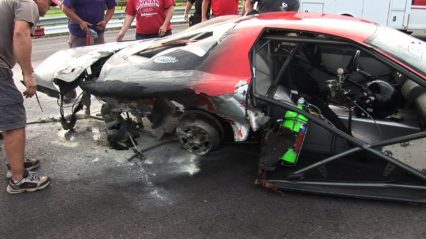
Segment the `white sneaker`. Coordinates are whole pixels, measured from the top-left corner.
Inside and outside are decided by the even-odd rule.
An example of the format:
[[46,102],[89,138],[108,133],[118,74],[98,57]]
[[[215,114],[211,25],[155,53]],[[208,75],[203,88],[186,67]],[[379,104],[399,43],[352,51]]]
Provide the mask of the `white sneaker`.
[[19,182],[15,183],[14,183],[12,179],[8,180],[7,192],[10,194],[16,194],[26,192],[32,192],[44,189],[48,186],[50,185],[50,178],[46,176],[39,176],[37,172],[25,171],[23,176],[24,176]]

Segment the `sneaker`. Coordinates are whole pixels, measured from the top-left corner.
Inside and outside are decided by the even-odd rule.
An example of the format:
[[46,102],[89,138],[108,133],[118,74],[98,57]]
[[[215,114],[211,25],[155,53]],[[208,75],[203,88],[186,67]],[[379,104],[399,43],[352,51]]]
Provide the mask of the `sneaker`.
[[[24,162],[24,168],[29,171],[33,170],[39,167],[40,165],[40,161],[37,159],[25,159]],[[6,176],[7,178],[11,178],[12,176],[11,167],[10,169],[10,164],[7,164],[7,172]]]
[[10,194],[16,194],[26,192],[32,192],[44,189],[49,185],[50,185],[50,178],[46,176],[39,176],[37,172],[25,171],[24,176],[19,182],[15,183],[14,183],[12,179],[8,180],[7,192]]

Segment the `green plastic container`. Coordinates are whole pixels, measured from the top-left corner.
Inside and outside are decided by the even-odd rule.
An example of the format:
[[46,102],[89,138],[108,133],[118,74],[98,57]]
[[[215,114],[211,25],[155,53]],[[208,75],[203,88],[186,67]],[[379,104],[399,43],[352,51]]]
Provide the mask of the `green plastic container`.
[[[296,138],[295,142],[292,147],[288,148],[287,150],[281,158],[284,163],[293,165],[297,163],[297,161],[301,147],[303,143],[308,124],[308,118],[296,112],[292,111],[287,111],[284,116],[284,120],[283,121],[282,126],[289,129],[296,134]],[[304,110],[304,98],[299,98],[297,108]]]
[[[282,125],[283,126],[287,128],[296,133],[298,133],[301,129],[303,124],[304,124],[308,123],[308,119],[304,116],[296,112],[292,111],[287,111],[285,114],[284,119]],[[303,110],[304,106],[303,105],[299,105],[296,107]]]

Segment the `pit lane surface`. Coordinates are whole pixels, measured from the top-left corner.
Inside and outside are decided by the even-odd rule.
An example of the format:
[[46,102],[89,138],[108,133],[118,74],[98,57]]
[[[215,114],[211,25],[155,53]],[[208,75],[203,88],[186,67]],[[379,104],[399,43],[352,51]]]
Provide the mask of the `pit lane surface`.
[[[180,149],[179,144],[167,140],[163,146],[154,148],[146,153],[146,160],[127,160],[133,155],[132,151],[116,151],[108,147],[101,122],[93,119],[79,120],[75,133],[66,133],[57,122],[49,122],[51,117],[60,116],[55,100],[39,93],[44,112],[40,111],[35,98],[25,101],[28,117],[27,140],[27,157],[42,159],[42,165],[39,171],[52,177],[52,187],[40,192],[10,196],[5,192],[6,180],[0,180],[0,238],[197,238],[426,238],[426,208],[416,205],[320,196],[296,193],[277,194],[254,186],[257,168],[256,148],[253,144],[225,145],[219,150],[205,157],[197,157]],[[67,47],[67,36],[34,40],[34,61],[36,65],[54,51]],[[138,140],[141,149],[160,143],[147,134]],[[1,151],[0,177],[5,178],[4,150],[3,145]],[[107,40],[111,41],[117,32],[107,32]],[[94,116],[99,110],[99,104],[95,104],[91,111]],[[19,81],[19,69],[15,68],[15,77]]]

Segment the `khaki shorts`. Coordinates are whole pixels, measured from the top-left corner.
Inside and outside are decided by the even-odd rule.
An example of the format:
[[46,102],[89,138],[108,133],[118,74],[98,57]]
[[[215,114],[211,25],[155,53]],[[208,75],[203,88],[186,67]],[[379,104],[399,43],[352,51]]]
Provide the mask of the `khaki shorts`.
[[23,103],[23,98],[22,94],[16,87],[13,80],[12,70],[4,68],[0,68],[0,132],[10,130],[21,128],[25,128],[26,124],[26,114],[25,109]]

